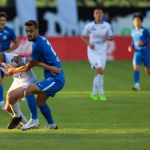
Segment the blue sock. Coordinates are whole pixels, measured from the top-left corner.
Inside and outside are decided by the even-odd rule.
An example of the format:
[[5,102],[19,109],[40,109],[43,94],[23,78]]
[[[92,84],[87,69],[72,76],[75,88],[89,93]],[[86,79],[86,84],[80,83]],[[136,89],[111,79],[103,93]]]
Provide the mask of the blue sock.
[[42,114],[46,120],[48,124],[53,124],[54,122],[52,118],[50,107],[45,103],[43,106],[39,107]]
[[0,86],[0,102],[4,101],[3,92],[3,88],[1,84]]
[[134,71],[134,83],[139,83],[140,77],[140,72],[138,71]]
[[37,105],[36,100],[34,96],[35,95],[27,95],[26,97],[28,106],[30,111],[30,115],[32,119],[37,119],[38,118],[37,115]]

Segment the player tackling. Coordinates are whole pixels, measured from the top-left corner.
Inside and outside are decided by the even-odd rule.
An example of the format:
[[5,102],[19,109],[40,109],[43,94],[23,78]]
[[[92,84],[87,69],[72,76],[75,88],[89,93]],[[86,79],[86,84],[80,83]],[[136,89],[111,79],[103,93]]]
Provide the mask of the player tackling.
[[[39,35],[39,27],[37,22],[33,20],[29,21],[25,23],[25,28],[27,35],[28,40],[33,42],[32,48],[32,52],[30,56],[31,60],[24,65],[20,67],[16,68],[9,68],[7,72],[5,73],[10,76],[11,76],[16,73],[20,73],[29,70],[40,62],[42,62],[46,64],[42,66],[44,69],[44,79],[40,82],[35,83],[30,85],[25,88],[19,88],[12,91],[8,93],[8,103],[13,106],[15,102],[16,103],[17,99],[19,99],[27,95],[34,94],[38,94],[37,97],[37,103],[40,109],[47,121],[47,128],[57,129],[58,128],[52,117],[51,111],[49,106],[46,103],[46,102],[50,95],[51,97],[55,96],[56,93],[62,89],[65,83],[65,79],[63,71],[54,74],[50,71],[49,67],[52,66],[59,68],[63,67],[62,66],[60,61],[56,53],[51,45],[48,40],[44,37]],[[27,123],[27,125],[22,129],[28,129],[30,128]]]

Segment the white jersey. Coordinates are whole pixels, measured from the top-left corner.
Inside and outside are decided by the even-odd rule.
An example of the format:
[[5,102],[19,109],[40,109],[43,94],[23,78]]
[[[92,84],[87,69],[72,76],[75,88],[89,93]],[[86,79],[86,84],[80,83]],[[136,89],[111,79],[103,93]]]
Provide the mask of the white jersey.
[[85,26],[85,27],[83,31],[82,35],[85,36],[89,37],[89,41],[92,45],[93,43],[95,47],[95,50],[106,50],[107,46],[107,42],[106,37],[113,36],[113,31],[112,33],[111,27],[109,23],[103,21],[102,23],[97,24],[93,21],[89,23]]
[[[29,71],[18,73],[13,75],[14,81],[12,84],[11,88],[10,88],[11,90],[19,87],[25,87],[33,83],[37,82],[37,79],[32,70],[29,70]],[[28,59],[24,57],[22,57],[22,58],[18,64],[17,65],[14,61],[13,63],[13,57],[16,56],[17,56],[17,54],[11,53],[3,53],[4,63],[7,64],[12,65],[10,66],[18,67],[28,62]],[[8,70],[7,69],[7,68],[4,67],[4,69]],[[3,70],[2,70],[2,71],[6,72]],[[2,69],[1,66],[0,68]]]

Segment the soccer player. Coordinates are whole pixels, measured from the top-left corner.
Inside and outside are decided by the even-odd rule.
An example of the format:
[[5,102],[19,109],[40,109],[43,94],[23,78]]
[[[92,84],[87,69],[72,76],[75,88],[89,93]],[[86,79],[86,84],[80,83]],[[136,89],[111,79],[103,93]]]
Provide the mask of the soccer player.
[[[20,87],[25,87],[33,83],[37,82],[37,78],[36,77],[32,71],[33,70],[29,70],[29,71],[13,75],[13,78],[14,80],[8,91],[8,93],[12,90],[13,90]],[[28,60],[28,59],[24,57],[20,57],[19,61],[16,63],[14,60],[14,59],[17,55],[13,53],[0,53],[0,69],[5,73],[7,70],[9,65],[16,67],[21,65],[27,62]],[[36,99],[35,99],[34,95],[30,95],[26,96],[28,106],[30,111],[32,123],[33,121],[35,125],[34,127],[38,127],[39,125],[39,121],[37,117]],[[13,107],[14,107],[13,112],[10,106],[7,101],[7,94],[6,97],[6,101],[5,110],[9,113],[15,118],[15,117],[19,117],[23,125],[27,123],[27,120],[23,114],[20,109],[20,105],[18,100]],[[11,129],[16,128],[12,125],[15,124],[14,120],[11,126],[9,125],[8,124],[8,129]]]
[[128,47],[128,51],[131,52],[133,50],[134,50],[133,63],[133,71],[134,83],[133,90],[139,91],[140,89],[140,74],[139,70],[141,65],[144,64],[146,72],[147,71],[150,75],[150,53],[149,49],[150,39],[150,35],[149,30],[142,26],[143,18],[144,17],[140,14],[135,14],[133,17],[133,24],[134,28],[131,32],[132,40],[131,46]]
[[98,8],[96,8],[93,13],[94,17],[94,21],[91,22],[86,25],[83,31],[82,37],[83,41],[87,44],[88,54],[88,58],[91,65],[93,69],[95,69],[96,74],[93,81],[92,93],[91,93],[90,97],[92,100],[96,100],[100,99],[100,100],[104,101],[107,99],[104,93],[104,72],[106,61],[106,57],[107,41],[109,40],[113,40],[113,34],[109,23],[103,21],[103,10]]
[[[51,111],[49,106],[45,103],[49,97],[49,96],[54,97],[56,93],[62,89],[65,83],[65,79],[63,71],[61,71],[58,73],[53,74],[53,73],[48,70],[50,70],[49,68],[50,66],[54,66],[60,68],[62,67],[61,63],[58,57],[53,48],[49,42],[45,37],[39,35],[39,27],[37,22],[33,20],[29,21],[25,23],[25,28],[27,35],[28,40],[33,42],[32,48],[31,59],[29,62],[22,66],[17,68],[12,68],[8,69],[7,74],[11,76],[15,73],[23,72],[28,70],[39,63],[39,61],[43,62],[46,64],[42,66],[44,69],[44,79],[40,82],[35,83],[25,88],[19,88],[8,93],[8,101],[11,106],[12,106],[16,103],[17,99],[19,99],[27,95],[32,94],[38,94],[37,97],[37,103],[41,111],[41,112],[47,121],[47,128],[53,129],[57,129],[58,128],[52,117]],[[30,128],[27,123],[22,129],[28,129]]]
[[[0,68],[4,73],[7,71],[8,67],[7,65],[10,65],[14,67],[17,67],[22,65],[29,61],[30,60],[26,58],[12,53],[0,53],[0,59],[1,65],[0,63]],[[22,73],[14,74],[13,77],[14,80],[8,91],[8,93],[12,90],[13,90],[17,88],[22,87],[24,88],[33,83],[37,82],[37,78],[36,77],[32,71],[33,70],[30,70]],[[37,115],[37,110],[36,106],[37,106],[35,97],[33,96],[35,95],[27,95],[26,97],[28,106],[30,111],[31,117],[30,121],[28,123],[28,127],[31,123],[32,124],[32,128],[37,128],[39,125],[39,121]],[[15,117],[19,117],[22,122],[23,125],[27,123],[27,120],[24,116],[20,110],[20,106],[18,100],[13,107],[13,112],[10,106],[7,101],[7,97],[6,99],[6,103],[5,107],[6,111],[10,113],[15,118]],[[13,124],[16,124],[14,120],[10,127],[10,125],[8,125],[8,129],[13,129],[17,126],[13,126]],[[53,67],[53,72],[57,72],[59,71],[58,69]],[[19,120],[18,118],[17,121]],[[41,65],[41,62],[40,63]]]
[[[15,34],[13,30],[10,28],[6,26],[7,14],[4,12],[0,12],[0,52],[4,52],[4,51],[8,53],[13,51],[14,50],[18,47],[18,42]],[[5,108],[5,104],[3,94],[3,90],[2,83],[3,75],[4,75],[1,71],[0,74],[0,106],[3,110]],[[13,42],[12,46],[10,47],[11,42]]]

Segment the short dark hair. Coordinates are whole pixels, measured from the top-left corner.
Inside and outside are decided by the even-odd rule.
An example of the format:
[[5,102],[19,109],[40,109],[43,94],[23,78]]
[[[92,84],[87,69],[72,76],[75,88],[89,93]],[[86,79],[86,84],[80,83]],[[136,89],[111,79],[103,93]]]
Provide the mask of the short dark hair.
[[36,28],[38,29],[39,28],[39,24],[34,20],[30,20],[26,22],[25,21],[25,26],[32,26],[32,25]]
[[93,11],[98,10],[104,11],[103,10],[101,7],[98,6],[94,8]]
[[8,17],[6,12],[0,12],[0,17],[4,17],[7,18]]
[[143,15],[139,13],[140,14],[135,14],[133,17],[133,21],[135,18],[139,18],[141,21],[142,23],[144,18]]

